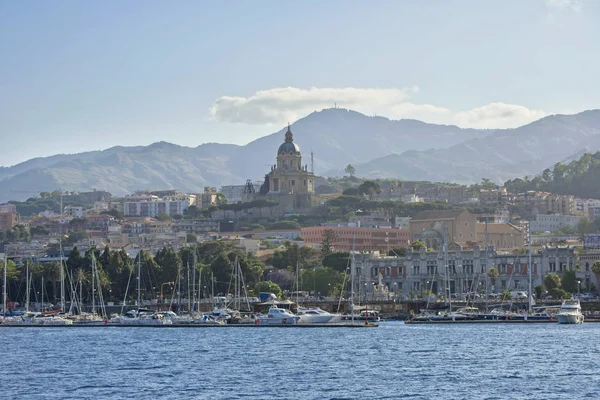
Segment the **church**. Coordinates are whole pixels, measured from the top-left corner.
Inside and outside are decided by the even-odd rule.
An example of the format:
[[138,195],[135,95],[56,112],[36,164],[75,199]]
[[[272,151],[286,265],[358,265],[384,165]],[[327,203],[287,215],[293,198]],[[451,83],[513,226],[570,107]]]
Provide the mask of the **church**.
[[278,149],[276,159],[276,164],[271,166],[271,170],[265,177],[265,181],[260,190],[260,194],[264,196],[269,200],[278,202],[280,211],[289,212],[310,209],[313,205],[315,178],[314,173],[308,171],[308,165],[302,165],[302,157],[300,148],[294,141],[293,134],[289,125],[283,142]]

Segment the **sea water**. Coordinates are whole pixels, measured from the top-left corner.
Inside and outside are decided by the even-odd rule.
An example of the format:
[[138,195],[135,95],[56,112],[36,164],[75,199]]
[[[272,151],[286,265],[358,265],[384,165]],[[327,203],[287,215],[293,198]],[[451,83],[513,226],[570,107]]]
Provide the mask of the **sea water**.
[[0,328],[0,399],[249,399],[543,399],[600,399],[600,324],[567,325],[549,324],[517,324],[405,325],[400,322],[386,322],[375,328],[358,329],[336,328],[295,329],[291,328],[168,328]]

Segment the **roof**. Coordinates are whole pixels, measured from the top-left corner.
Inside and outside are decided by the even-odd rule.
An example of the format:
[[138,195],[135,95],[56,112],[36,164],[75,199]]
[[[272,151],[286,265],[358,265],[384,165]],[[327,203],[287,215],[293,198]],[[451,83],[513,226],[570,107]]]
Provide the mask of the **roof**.
[[295,155],[300,155],[300,149],[298,145],[293,142],[293,135],[289,124],[287,131],[285,135],[285,143],[281,144],[278,150],[278,155],[288,155],[286,154]]
[[421,220],[427,220],[448,219],[453,219],[457,217],[464,212],[469,212],[466,210],[460,209],[456,210],[438,210],[422,211],[418,213],[412,218],[410,222]]
[[[511,233],[520,232],[523,230],[513,225],[509,224],[487,223],[487,230],[488,234],[492,234]],[[477,223],[477,233],[485,233],[486,229],[486,224],[482,223]]]

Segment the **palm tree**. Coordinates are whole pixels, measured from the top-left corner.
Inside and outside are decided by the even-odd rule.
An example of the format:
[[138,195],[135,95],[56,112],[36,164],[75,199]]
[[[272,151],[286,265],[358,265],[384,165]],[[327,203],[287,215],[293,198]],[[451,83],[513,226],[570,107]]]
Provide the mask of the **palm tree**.
[[492,267],[492,268],[489,269],[487,274],[489,279],[490,279],[492,287],[492,291],[495,291],[495,287],[494,289],[496,279],[498,278],[499,274],[497,269]]
[[81,308],[81,303],[83,303],[83,298],[82,294],[83,286],[84,283],[89,283],[89,276],[87,271],[83,268],[79,268],[75,271],[74,275],[75,279],[78,283],[79,287],[79,298],[80,306]]

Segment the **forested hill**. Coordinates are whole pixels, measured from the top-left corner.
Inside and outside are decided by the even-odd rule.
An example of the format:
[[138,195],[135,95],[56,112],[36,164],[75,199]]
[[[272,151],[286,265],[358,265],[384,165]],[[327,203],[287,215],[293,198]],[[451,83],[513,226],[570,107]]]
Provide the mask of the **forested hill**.
[[569,194],[584,198],[593,198],[600,199],[600,152],[594,153],[586,153],[577,160],[572,161],[568,163],[556,163],[553,169],[546,169],[539,175],[531,179],[528,177],[506,181],[505,186],[509,192],[516,193],[531,190],[545,191],[560,194]]

